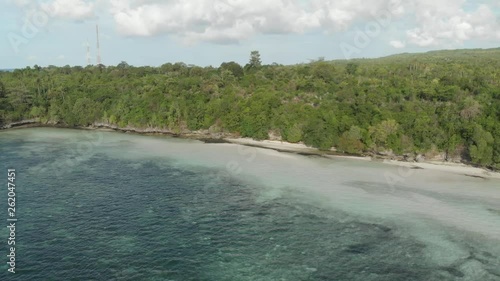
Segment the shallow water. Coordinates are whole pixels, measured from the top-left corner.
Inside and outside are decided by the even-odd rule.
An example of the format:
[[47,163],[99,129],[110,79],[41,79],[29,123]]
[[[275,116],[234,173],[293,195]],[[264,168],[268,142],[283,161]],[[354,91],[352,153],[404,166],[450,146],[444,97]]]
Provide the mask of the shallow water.
[[[116,133],[54,129],[24,129],[0,132],[0,156],[2,169],[15,168],[17,172],[17,241],[16,280],[332,280],[500,280],[500,180],[487,180],[428,170],[413,170],[377,163],[342,159],[334,160],[290,154],[226,144],[204,144],[197,141]],[[1,263],[2,274],[9,278],[6,263]],[[7,191],[0,193],[0,203],[6,201]],[[6,239],[9,234],[3,226],[0,235]],[[7,207],[4,203],[0,211],[5,219]]]

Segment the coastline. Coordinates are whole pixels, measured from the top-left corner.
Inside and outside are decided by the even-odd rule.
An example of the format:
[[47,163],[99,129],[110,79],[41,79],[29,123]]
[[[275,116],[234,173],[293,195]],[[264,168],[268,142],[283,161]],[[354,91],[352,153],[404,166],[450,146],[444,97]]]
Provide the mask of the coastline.
[[451,173],[471,177],[485,179],[500,179],[500,172],[490,170],[483,168],[476,167],[462,163],[444,162],[436,161],[414,162],[410,162],[391,160],[384,160],[383,163],[391,165],[396,165],[402,167],[406,167],[414,169],[424,169],[437,171]]
[[280,141],[265,140],[261,141],[245,138],[225,138],[225,140],[231,143],[236,144],[275,150],[279,152],[284,152],[302,154],[323,156],[332,160],[339,159],[346,159],[362,161],[374,161],[389,165],[393,165],[415,169],[421,169],[432,170],[451,173],[472,177],[487,179],[500,179],[500,172],[492,171],[461,163],[444,162],[436,161],[412,162],[406,161],[394,160],[387,158],[375,158],[368,156],[358,156],[344,155],[336,153],[319,151],[319,150],[305,145],[301,143],[296,144]]
[[279,152],[284,152],[301,154],[310,155],[315,155],[322,156],[322,154],[317,148],[309,147],[302,143],[291,143],[282,141],[264,140],[258,141],[260,140],[256,140],[249,138],[224,138],[224,140],[230,143],[235,144],[248,146],[275,150]]
[[384,164],[410,168],[415,169],[423,169],[432,170],[485,179],[500,179],[500,171],[495,171],[484,168],[476,167],[463,163],[459,163],[435,161],[425,161],[421,162],[400,160],[395,160],[390,157],[377,155],[377,157],[367,156],[356,156],[339,153],[334,150],[326,151],[321,151],[315,148],[307,146],[302,143],[291,143],[283,141],[271,140],[256,140],[248,138],[241,138],[232,134],[216,133],[212,133],[207,130],[201,131],[188,131],[176,132],[169,130],[154,128],[140,128],[128,127],[122,128],[114,125],[103,123],[96,123],[87,127],[75,127],[63,125],[55,123],[43,123],[35,119],[10,123],[0,128],[0,131],[12,129],[33,128],[39,127],[46,128],[58,128],[107,131],[113,132],[131,133],[143,135],[163,135],[180,138],[193,139],[212,144],[227,143],[274,150],[279,152],[292,153],[309,156],[316,156],[328,158],[333,160],[338,159],[346,159],[362,161],[376,161]]

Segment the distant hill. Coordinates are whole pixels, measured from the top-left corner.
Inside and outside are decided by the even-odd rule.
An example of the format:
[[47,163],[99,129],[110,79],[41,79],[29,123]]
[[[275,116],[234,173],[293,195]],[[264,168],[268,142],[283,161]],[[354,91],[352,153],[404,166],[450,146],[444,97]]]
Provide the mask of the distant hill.
[[468,49],[446,50],[431,51],[423,53],[403,53],[377,58],[362,59],[340,60],[334,60],[333,62],[340,64],[344,64],[356,62],[363,63],[399,63],[411,62],[417,60],[424,63],[458,62],[465,63],[489,63],[492,61],[500,61],[500,48],[493,48],[491,49]]
[[424,53],[407,53],[394,55],[382,58],[380,59],[385,61],[394,60],[414,60],[431,61],[435,62],[442,61],[447,62],[445,61],[465,62],[476,62],[487,63],[492,60],[498,61],[498,58],[500,58],[500,48],[496,48],[492,49],[468,49],[450,50],[446,50],[432,51]]

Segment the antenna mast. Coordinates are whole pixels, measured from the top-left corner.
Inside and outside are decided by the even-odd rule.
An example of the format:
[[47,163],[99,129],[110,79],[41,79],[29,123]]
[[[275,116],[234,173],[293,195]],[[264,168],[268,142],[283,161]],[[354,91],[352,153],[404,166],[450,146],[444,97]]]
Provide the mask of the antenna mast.
[[97,65],[100,65],[102,63],[101,60],[100,44],[99,41],[99,29],[98,25],[96,25],[96,29],[97,43]]

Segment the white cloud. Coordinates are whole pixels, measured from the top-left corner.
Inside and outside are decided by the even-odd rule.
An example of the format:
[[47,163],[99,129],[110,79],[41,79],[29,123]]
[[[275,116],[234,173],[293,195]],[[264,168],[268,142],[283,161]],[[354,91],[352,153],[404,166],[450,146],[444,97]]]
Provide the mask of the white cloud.
[[[35,13],[44,12],[50,17],[68,20],[75,20],[79,21],[92,18],[95,18],[95,13],[96,5],[93,0],[52,0],[48,1],[18,0],[8,0],[18,7],[22,9],[26,14],[31,15]],[[96,0],[101,1],[103,0]]]
[[490,7],[483,4],[478,6],[476,10],[471,12],[466,12],[463,8],[464,0],[422,0],[414,3],[413,7],[416,17],[417,27],[407,31],[408,40],[413,44],[424,47],[431,46],[436,46],[446,44],[460,44],[468,40],[475,40],[500,39],[500,35],[496,31],[500,29],[500,23],[496,21],[496,17]]
[[31,4],[33,2],[29,0],[11,0],[11,2],[12,2],[16,5],[20,7],[25,7]]
[[172,1],[165,3],[158,1],[149,1],[145,3],[130,1],[111,0],[112,12],[119,31],[126,35],[150,36],[162,33],[176,34],[191,40],[225,41],[238,40],[250,37],[256,33],[280,33],[299,32],[318,23],[310,20],[307,14],[291,4],[280,1],[265,2],[265,0],[249,1],[229,0],[225,1],[215,0]]
[[405,48],[406,44],[404,42],[397,40],[392,40],[394,41],[390,41],[389,44],[393,47],[397,49]]
[[318,14],[323,28],[332,29],[338,31],[347,29],[354,23],[358,21],[374,21],[377,15],[387,14],[387,13],[391,14],[391,19],[398,15],[404,10],[399,0],[374,0],[370,1],[356,0],[346,1],[348,0],[339,0],[341,1],[329,0],[324,1],[318,0],[314,0],[312,5],[316,14]]
[[[415,26],[406,30],[408,43],[424,47],[443,44],[455,44],[474,39],[498,39],[499,22],[489,6],[482,4],[474,12],[466,12],[463,7],[467,0],[412,0],[404,2],[400,0],[375,0],[371,1],[355,0],[193,0],[171,0],[166,2],[158,0],[111,0],[111,11],[118,29],[122,34],[130,36],[152,36],[160,34],[168,34],[175,35],[190,43],[201,41],[208,41],[222,43],[240,42],[257,34],[278,34],[301,33],[319,30],[334,32],[346,30],[359,23],[374,22],[377,15],[390,14],[389,24],[395,25],[400,17],[405,16],[415,18]],[[390,44],[397,48],[403,44]]]
[[[75,20],[83,20],[93,18],[95,17],[95,4],[92,2],[81,0],[55,0],[40,4],[41,9],[48,13],[52,17],[64,19]],[[16,0],[19,1],[23,0]]]
[[[316,31],[331,33],[347,30],[356,26],[377,22],[377,16],[390,15],[385,20],[388,25],[382,26],[382,32],[397,29],[402,26],[400,19],[404,17],[406,23],[411,22],[415,25],[404,30],[406,37],[389,43],[397,49],[403,45],[432,46],[460,44],[468,40],[491,40],[500,39],[500,19],[492,10],[499,2],[491,0],[477,6],[475,10],[470,11],[471,1],[465,0],[373,0],[369,1],[359,0],[167,0],[43,0],[38,8],[47,11],[54,17],[70,20],[82,20],[96,18],[97,10],[106,8],[100,12],[112,17],[118,31],[125,36],[153,36],[167,34],[177,37],[188,43],[203,41],[223,44],[240,42],[259,34],[298,34]],[[33,6],[36,1],[20,0],[8,0],[25,9],[29,6]],[[464,8],[467,3],[468,10]]]
[[223,43],[240,41],[257,34],[277,34],[302,33],[318,29],[329,31],[337,31],[346,29],[356,21],[362,19],[373,19],[372,10],[388,9],[390,3],[396,0],[376,0],[366,3],[361,0],[350,1],[344,0],[312,0],[307,2],[300,0],[193,0],[189,1],[173,0],[167,2],[151,0],[147,1],[133,0],[111,0],[111,11],[118,29],[122,34],[132,36],[151,36],[159,34],[174,34],[190,42],[203,41],[209,41]]
[[59,60],[65,60],[65,56],[63,55],[59,55],[59,57],[58,55],[56,59]]

